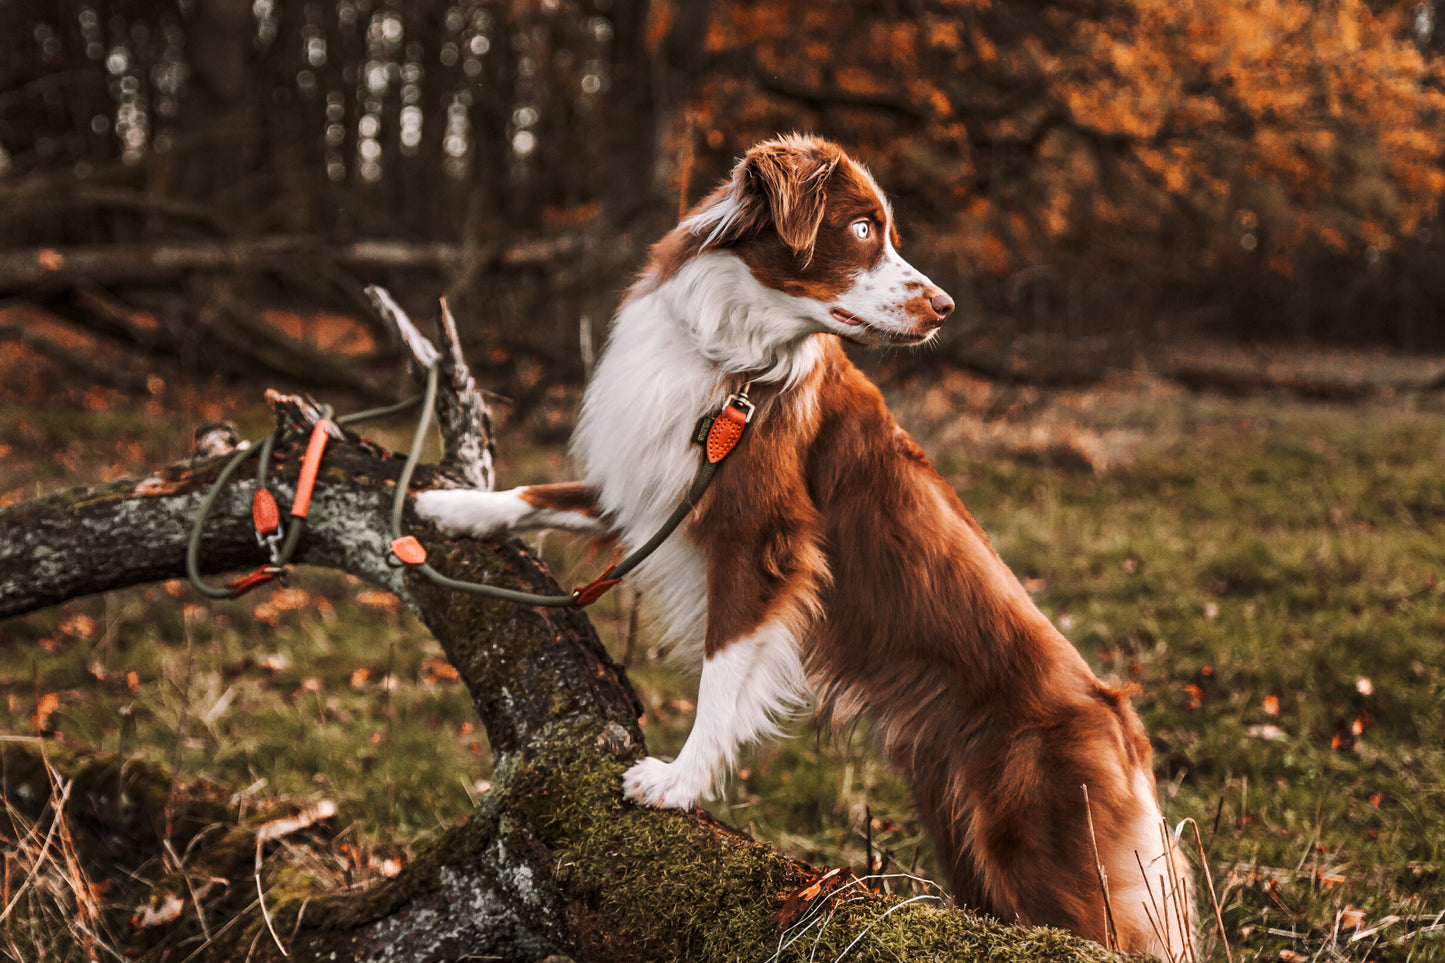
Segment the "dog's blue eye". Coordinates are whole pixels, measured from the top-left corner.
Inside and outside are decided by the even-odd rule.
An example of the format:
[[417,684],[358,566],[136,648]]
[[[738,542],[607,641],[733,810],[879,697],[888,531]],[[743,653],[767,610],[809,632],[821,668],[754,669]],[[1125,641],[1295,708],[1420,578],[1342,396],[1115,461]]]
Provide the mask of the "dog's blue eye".
[[869,236],[871,232],[871,226],[868,220],[861,219],[850,224],[851,231],[858,240],[866,240]]

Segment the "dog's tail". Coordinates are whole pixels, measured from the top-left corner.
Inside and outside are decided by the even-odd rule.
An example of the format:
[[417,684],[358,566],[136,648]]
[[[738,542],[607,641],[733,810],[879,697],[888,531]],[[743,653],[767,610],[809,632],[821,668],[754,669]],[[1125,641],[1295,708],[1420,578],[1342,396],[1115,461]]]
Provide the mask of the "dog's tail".
[[1150,748],[1139,720],[1122,693],[1092,681],[1092,693],[1054,706],[1042,716],[1000,705],[969,722],[938,713],[912,717],[914,731],[887,739],[893,760],[911,776],[920,810],[961,904],[981,909],[1007,922],[1056,926],[1126,952],[1154,954],[1165,960],[1192,961],[1196,927],[1191,872],[1171,834],[1165,832],[1155,791]]

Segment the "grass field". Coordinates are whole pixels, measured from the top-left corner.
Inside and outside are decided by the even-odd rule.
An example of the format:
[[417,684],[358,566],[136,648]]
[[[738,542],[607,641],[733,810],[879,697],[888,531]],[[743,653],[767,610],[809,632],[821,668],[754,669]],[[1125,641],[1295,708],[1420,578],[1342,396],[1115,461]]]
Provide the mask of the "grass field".
[[[1155,384],[1059,396],[1012,393],[956,375],[892,388],[897,408],[1037,600],[1100,674],[1135,683],[1137,705],[1154,740],[1161,797],[1170,820],[1196,820],[1232,951],[1267,960],[1445,960],[1445,580],[1445,403],[1436,395],[1403,395],[1354,407],[1303,404],[1280,396],[1231,401],[1189,395]],[[463,816],[486,785],[488,754],[465,695],[432,639],[390,598],[333,573],[303,571],[294,586],[211,607],[180,583],[112,594],[0,624],[0,729],[141,755],[233,788],[241,808],[282,798],[336,801],[347,836],[399,861],[417,839]],[[821,739],[802,720],[794,738],[751,751],[714,812],[791,853],[863,872],[871,850],[891,867],[931,874],[933,863],[901,785],[871,749],[866,731]],[[5,501],[182,457],[198,407],[161,419],[154,405],[13,406],[0,407],[0,490]],[[691,721],[693,688],[659,660],[625,590],[594,608],[595,621],[643,695],[650,749],[665,755],[678,749]],[[521,440],[521,429],[501,441],[504,484],[566,475],[561,459]],[[546,547],[562,566],[582,556],[551,538]],[[266,413],[247,407],[242,429],[260,434]],[[1225,948],[1211,936],[1208,955],[1223,960]]]

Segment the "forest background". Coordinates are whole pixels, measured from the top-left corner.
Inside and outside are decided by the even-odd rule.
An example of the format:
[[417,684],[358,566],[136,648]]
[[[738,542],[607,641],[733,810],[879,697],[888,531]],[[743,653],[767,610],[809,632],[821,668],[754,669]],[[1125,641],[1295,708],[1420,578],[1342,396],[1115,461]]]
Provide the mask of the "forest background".
[[[420,319],[448,295],[480,384],[496,394],[504,484],[568,477],[560,445],[612,309],[652,243],[758,139],[791,129],[832,136],[869,164],[894,201],[906,255],[960,302],[934,351],[863,360],[1039,603],[1101,673],[1137,684],[1169,814],[1199,821],[1232,944],[1277,959],[1445,959],[1443,579],[1445,315],[1445,34],[1436,0],[1156,0],[784,2],[629,0],[0,1],[0,511],[65,486],[144,474],[186,455],[192,427],[224,416],[253,438],[269,428],[261,387],[307,390],[345,409],[401,394],[399,355],[361,291],[382,282]],[[393,877],[426,839],[471,812],[490,787],[489,749],[452,666],[393,596],[313,571],[302,584],[207,608],[179,582],[92,598],[0,623],[0,727],[79,751],[117,751],[227,786],[232,807],[257,824],[283,810],[326,833],[267,853],[339,887]],[[796,738],[751,755],[714,813],[801,858],[868,871],[932,872],[907,796],[860,731],[841,741]],[[128,947],[158,955],[199,940],[142,881],[178,876],[200,886],[177,901],[205,927],[232,912],[191,855],[157,854],[109,880],[37,858],[21,828],[47,825],[7,788],[5,952],[32,960]],[[635,597],[624,591],[592,610],[596,626],[639,690],[652,751],[673,752],[688,729],[693,689],[656,659]],[[248,856],[228,900],[256,888]],[[578,560],[547,546],[559,569]]]
[[593,344],[648,246],[756,140],[782,130],[810,130],[838,140],[869,163],[894,200],[908,253],[964,306],[933,360],[969,359],[995,338],[1110,336],[1114,364],[1139,345],[1202,335],[1379,343],[1411,349],[1441,345],[1445,239],[1440,230],[1444,36],[1433,0],[1223,2],[914,0],[850,3],[633,0],[385,3],[360,0],[11,3],[0,6],[0,296],[16,296],[111,339],[113,348],[173,355],[198,372],[280,369],[367,388],[365,375],[330,369],[255,318],[262,306],[357,311],[360,282],[387,281],[405,300],[447,293],[512,394],[582,377],[579,318]]

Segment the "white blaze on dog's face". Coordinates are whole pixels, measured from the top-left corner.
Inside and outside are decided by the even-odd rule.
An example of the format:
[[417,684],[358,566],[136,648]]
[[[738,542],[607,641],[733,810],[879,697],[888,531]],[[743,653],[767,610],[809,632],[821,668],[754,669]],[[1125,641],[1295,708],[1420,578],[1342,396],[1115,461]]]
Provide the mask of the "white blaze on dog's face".
[[693,233],[705,235],[704,247],[730,251],[741,259],[761,284],[809,302],[810,321],[818,328],[864,344],[920,344],[930,340],[955,306],[951,298],[899,255],[891,208],[871,175],[828,141],[794,135],[760,144],[739,162],[728,185],[708,199],[686,223]]

